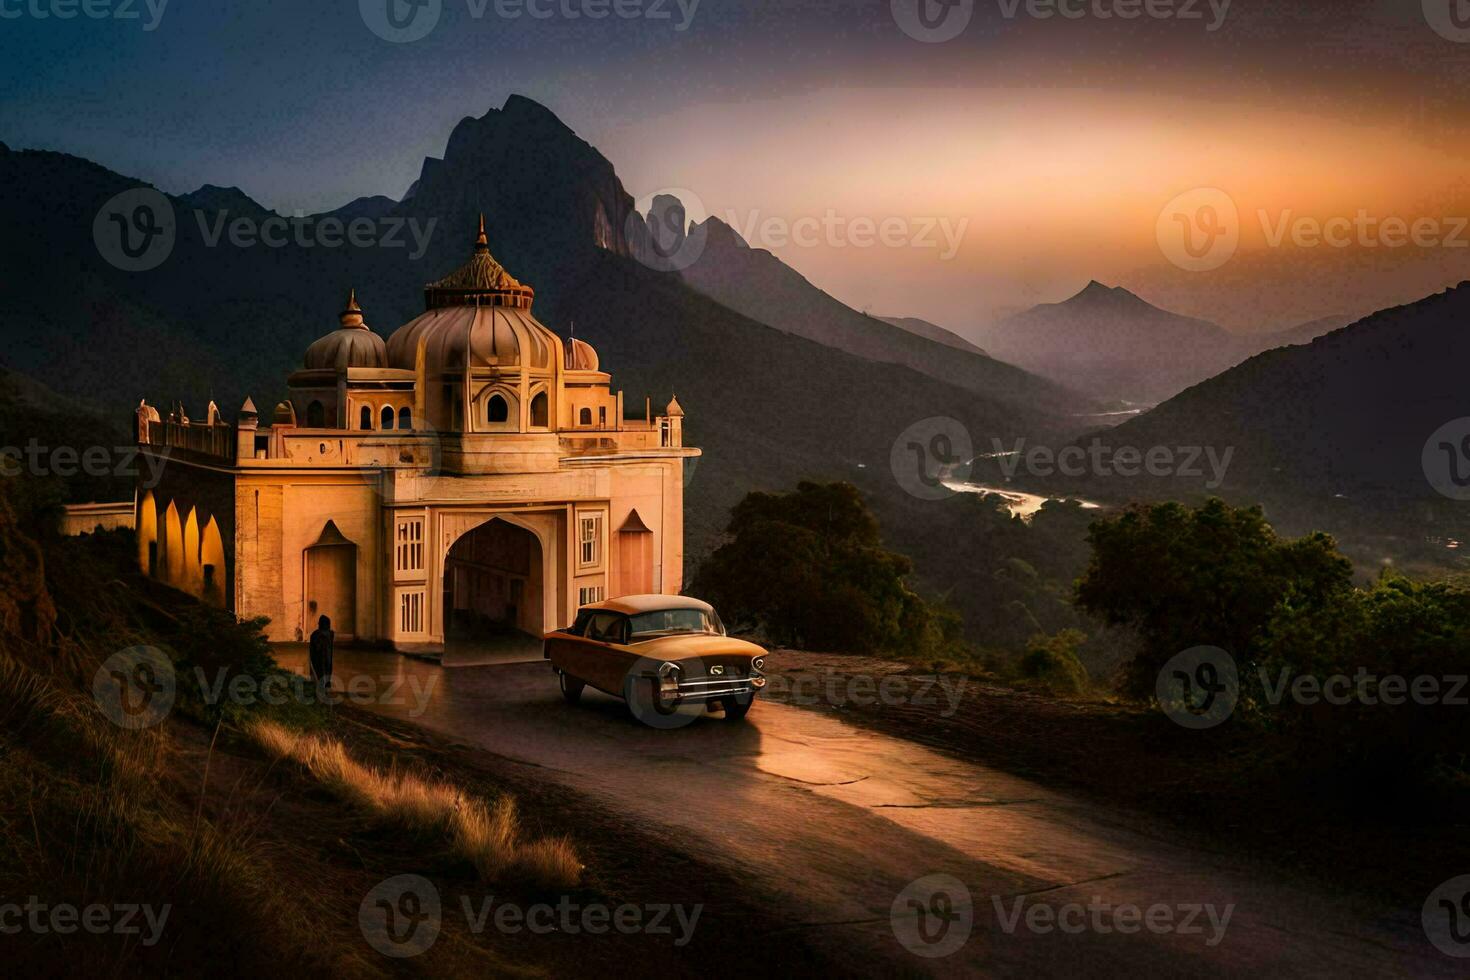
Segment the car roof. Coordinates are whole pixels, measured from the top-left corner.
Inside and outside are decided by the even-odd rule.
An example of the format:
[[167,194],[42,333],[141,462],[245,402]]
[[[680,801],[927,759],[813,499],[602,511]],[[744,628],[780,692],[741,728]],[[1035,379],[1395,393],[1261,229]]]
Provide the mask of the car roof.
[[587,610],[616,612],[629,615],[676,609],[696,609],[713,613],[712,607],[707,602],[686,596],[660,595],[636,595],[616,598],[586,605],[581,608]]

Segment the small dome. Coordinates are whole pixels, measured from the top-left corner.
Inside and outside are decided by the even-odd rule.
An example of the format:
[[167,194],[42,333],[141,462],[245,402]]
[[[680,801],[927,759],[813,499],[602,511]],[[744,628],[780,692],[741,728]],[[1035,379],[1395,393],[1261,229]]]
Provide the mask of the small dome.
[[582,341],[572,338],[569,342],[567,349],[567,369],[577,371],[599,371],[599,358],[594,348]]
[[283,401],[277,404],[273,412],[273,426],[296,426],[296,417],[294,408],[289,401]]
[[361,309],[356,301],[355,290],[350,294],[347,309],[340,314],[340,328],[313,342],[307,350],[305,358],[305,368],[312,369],[383,368],[387,363],[386,342],[365,324]]

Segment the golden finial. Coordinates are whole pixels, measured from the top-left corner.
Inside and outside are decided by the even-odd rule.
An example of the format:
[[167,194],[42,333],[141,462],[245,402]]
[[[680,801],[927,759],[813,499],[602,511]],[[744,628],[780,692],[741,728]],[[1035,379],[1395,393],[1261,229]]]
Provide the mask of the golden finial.
[[355,288],[350,288],[348,306],[340,313],[339,322],[343,328],[361,328],[366,326],[361,308],[358,303],[355,296]]
[[488,244],[483,213],[479,214],[479,225],[476,243],[476,250],[479,251],[483,250],[488,252]]

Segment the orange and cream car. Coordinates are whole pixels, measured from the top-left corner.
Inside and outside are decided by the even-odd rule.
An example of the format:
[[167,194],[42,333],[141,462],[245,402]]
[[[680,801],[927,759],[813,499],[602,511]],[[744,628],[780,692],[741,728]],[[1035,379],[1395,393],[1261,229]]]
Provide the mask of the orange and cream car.
[[729,720],[743,719],[766,680],[762,673],[766,651],[756,644],[729,637],[713,607],[699,600],[676,595],[628,596],[583,607],[570,627],[545,635],[544,655],[557,673],[564,697],[575,704],[587,685],[625,700],[636,718],[666,728],[660,719],[687,718],[718,706]]

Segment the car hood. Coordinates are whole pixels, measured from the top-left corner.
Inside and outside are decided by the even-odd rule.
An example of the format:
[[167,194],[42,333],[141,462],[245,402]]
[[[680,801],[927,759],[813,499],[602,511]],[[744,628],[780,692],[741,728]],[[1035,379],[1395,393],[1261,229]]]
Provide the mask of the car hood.
[[662,637],[630,645],[628,649],[646,657],[676,662],[687,659],[721,657],[757,657],[766,655],[765,649],[757,644],[730,637],[710,635],[685,635]]

